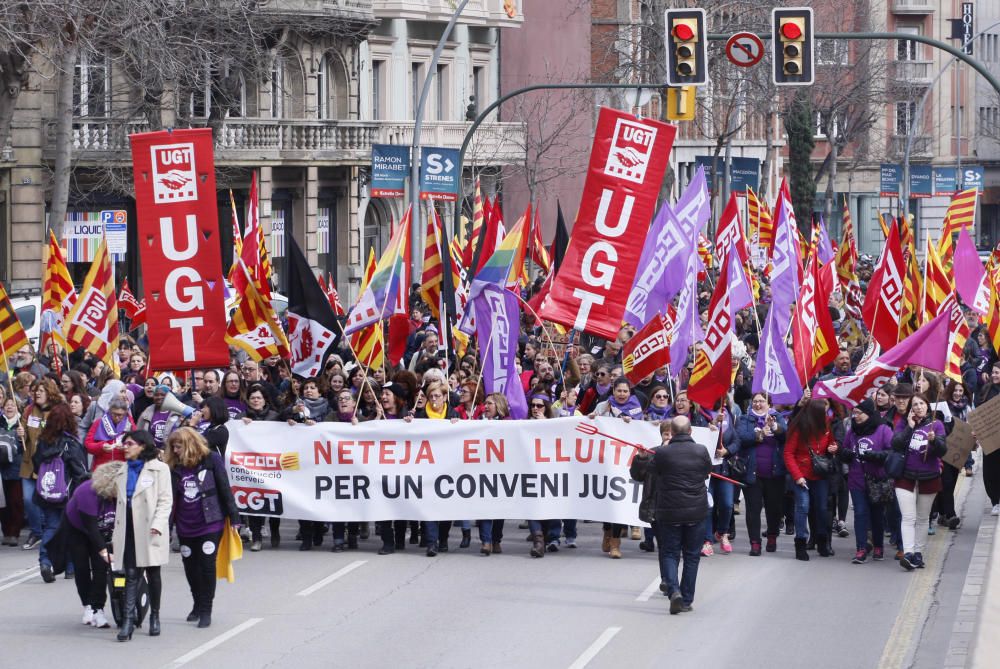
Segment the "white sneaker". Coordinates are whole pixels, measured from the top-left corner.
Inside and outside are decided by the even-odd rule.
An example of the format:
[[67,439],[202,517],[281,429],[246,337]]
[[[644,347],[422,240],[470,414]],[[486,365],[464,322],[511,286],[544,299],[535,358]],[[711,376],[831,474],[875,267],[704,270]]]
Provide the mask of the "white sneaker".
[[94,610],[88,605],[85,604],[81,622],[85,625],[92,625],[94,620]]
[[1000,504],[999,504],[992,506],[991,515],[994,516],[1000,516]]
[[105,629],[110,627],[109,621],[107,619],[103,609],[94,612],[92,625],[96,628]]

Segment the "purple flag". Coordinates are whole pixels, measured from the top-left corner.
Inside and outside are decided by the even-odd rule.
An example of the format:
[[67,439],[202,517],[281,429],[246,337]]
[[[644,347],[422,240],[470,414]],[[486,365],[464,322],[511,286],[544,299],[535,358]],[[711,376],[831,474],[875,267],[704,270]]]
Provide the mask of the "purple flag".
[[728,288],[732,315],[753,304],[753,298],[751,285],[743,264],[740,260],[734,244],[732,245],[728,255],[730,265],[728,275],[729,284]]
[[961,226],[955,249],[953,262],[955,283],[956,288],[963,301],[971,308],[981,314],[986,314],[989,309],[990,296],[989,285],[986,280],[986,272],[973,242],[965,226]]
[[527,418],[528,410],[523,388],[515,366],[515,358],[518,346],[520,309],[517,296],[496,284],[486,282],[472,302],[474,309],[483,373],[482,379],[485,393],[501,393],[506,396],[511,412],[511,417],[515,419]]
[[772,257],[773,268],[771,273],[772,311],[777,307],[777,325],[783,336],[790,322],[790,313],[788,307],[796,302],[799,291],[797,235],[795,228],[795,221],[790,202],[787,197],[787,190],[784,183],[779,195],[778,214],[776,221],[775,242]]
[[789,316],[782,317],[782,312],[787,313],[787,309],[775,302],[769,310],[760,342],[752,385],[753,392],[765,392],[771,397],[771,401],[776,404],[793,404],[799,400],[803,393],[792,357],[785,343],[785,332],[788,326]]
[[667,250],[659,241],[667,239],[666,230],[668,226],[676,228],[677,223],[673,216],[670,205],[665,202],[653,219],[640,260],[632,289],[627,302],[624,320],[637,328],[641,328],[662,309],[662,302],[655,304],[649,298],[660,282],[667,262]]
[[677,314],[670,349],[671,359],[670,366],[672,375],[677,376],[686,363],[689,348],[694,342],[704,338],[704,333],[701,327],[698,309],[697,280],[697,265],[698,259],[696,239],[688,243],[686,261],[683,277],[684,281],[677,300],[676,309]]
[[819,237],[817,250],[819,260],[823,265],[835,259],[835,253],[824,221],[821,214],[819,221]]

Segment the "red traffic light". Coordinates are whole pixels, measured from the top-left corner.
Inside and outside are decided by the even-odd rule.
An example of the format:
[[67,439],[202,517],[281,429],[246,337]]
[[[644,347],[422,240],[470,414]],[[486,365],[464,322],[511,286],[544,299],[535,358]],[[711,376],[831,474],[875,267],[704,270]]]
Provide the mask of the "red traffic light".
[[799,40],[802,36],[802,30],[798,24],[791,21],[789,21],[782,24],[781,29],[781,33],[786,39],[793,40]]
[[680,40],[685,41],[691,40],[694,36],[694,32],[690,26],[686,24],[681,23],[674,26],[672,33],[673,32],[674,37]]

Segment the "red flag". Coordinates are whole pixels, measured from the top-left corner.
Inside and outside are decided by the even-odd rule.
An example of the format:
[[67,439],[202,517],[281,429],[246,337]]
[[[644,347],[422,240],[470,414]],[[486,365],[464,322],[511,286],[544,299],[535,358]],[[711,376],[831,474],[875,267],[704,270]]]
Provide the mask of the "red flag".
[[894,223],[890,229],[889,236],[871,279],[862,309],[862,313],[865,324],[884,351],[892,348],[899,340],[899,336],[903,291],[903,280],[905,268],[898,228]]
[[709,310],[709,326],[704,340],[696,350],[693,369],[687,390],[689,399],[706,408],[712,408],[717,401],[725,396],[731,386],[733,377],[732,360],[732,345],[733,333],[729,289],[729,263],[722,266],[712,297]]
[[668,325],[662,314],[657,313],[653,319],[632,336],[623,348],[623,370],[625,375],[631,383],[635,384],[652,373],[659,368],[668,365],[670,361],[670,354]]
[[406,347],[409,335],[409,317],[405,314],[394,314],[389,318],[388,329],[387,353],[390,364],[394,366],[398,365],[406,351]]
[[139,303],[139,306],[130,320],[130,326],[131,330],[134,330],[141,326],[146,324],[146,301],[144,297]]
[[722,215],[716,232],[715,243],[715,255],[721,266],[725,261],[730,247],[735,246],[739,255],[741,263],[745,263],[750,258],[739,214],[738,205],[735,192],[731,192],[729,201]]
[[794,360],[801,387],[805,387],[807,380],[835,358],[837,352],[835,332],[828,306],[830,293],[832,289],[832,263],[823,268],[828,275],[826,283],[821,278],[818,257],[818,249],[815,245],[811,247],[809,261],[792,319],[793,346]]
[[[489,204],[488,198],[486,202],[488,206],[483,208],[488,210],[483,223],[486,230],[482,245],[482,249],[480,253],[478,266],[472,274],[474,277],[486,264],[505,235],[499,206],[494,204]],[[469,244],[479,244],[478,239],[472,239]],[[470,257],[470,266],[472,261]]]
[[130,320],[134,318],[137,311],[140,307],[140,303],[136,299],[134,295],[131,291],[128,284],[127,279],[124,279],[118,297],[119,307],[124,310],[126,317]]
[[325,288],[325,292],[334,311],[335,315],[339,316],[343,316],[346,312],[342,304],[339,299],[339,294],[336,288],[335,282],[332,273]]
[[564,260],[551,291],[540,313],[546,319],[611,340],[619,331],[665,170],[678,127],[607,108],[600,108],[588,170],[576,224]]

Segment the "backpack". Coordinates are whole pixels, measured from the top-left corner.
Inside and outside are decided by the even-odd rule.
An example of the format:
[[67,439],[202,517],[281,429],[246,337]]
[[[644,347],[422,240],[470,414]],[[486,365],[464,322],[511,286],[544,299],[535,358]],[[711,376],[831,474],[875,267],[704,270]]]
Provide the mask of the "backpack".
[[42,463],[37,473],[36,490],[41,499],[50,504],[62,504],[68,500],[70,491],[66,473],[66,466],[62,456],[66,453],[65,446],[60,454]]

